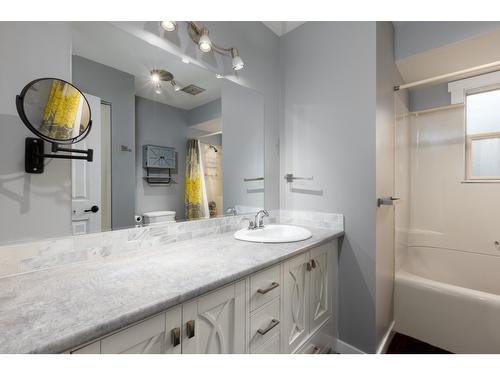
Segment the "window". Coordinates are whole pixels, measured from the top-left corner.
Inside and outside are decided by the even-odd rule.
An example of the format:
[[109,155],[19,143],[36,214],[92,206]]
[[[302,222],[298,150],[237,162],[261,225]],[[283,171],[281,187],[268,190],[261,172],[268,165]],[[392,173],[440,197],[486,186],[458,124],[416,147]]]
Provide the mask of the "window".
[[500,180],[500,88],[495,90],[470,92],[466,96],[466,178],[469,180]]

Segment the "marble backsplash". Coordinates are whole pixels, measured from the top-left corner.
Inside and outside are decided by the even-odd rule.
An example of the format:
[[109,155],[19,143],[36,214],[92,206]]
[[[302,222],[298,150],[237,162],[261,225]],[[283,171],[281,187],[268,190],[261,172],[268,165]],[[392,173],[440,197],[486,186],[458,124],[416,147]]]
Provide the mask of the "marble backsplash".
[[[152,225],[99,233],[50,239],[39,241],[0,246],[0,277],[85,261],[97,260],[134,251],[145,251],[158,248],[169,243],[238,230],[248,225],[248,221],[243,219],[253,216],[245,215],[237,215],[218,218],[172,223],[160,223]],[[337,214],[305,211],[273,210],[268,221],[274,223],[292,224],[339,230],[344,230],[344,215]]]

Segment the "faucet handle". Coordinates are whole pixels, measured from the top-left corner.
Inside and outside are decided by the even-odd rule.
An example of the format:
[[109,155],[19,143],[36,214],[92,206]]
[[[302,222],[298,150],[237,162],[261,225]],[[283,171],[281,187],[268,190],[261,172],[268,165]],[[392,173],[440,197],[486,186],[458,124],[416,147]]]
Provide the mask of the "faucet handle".
[[249,223],[248,228],[246,229],[251,230],[256,228],[255,222],[250,219],[246,217],[244,217],[240,220],[243,222],[244,221],[248,221]]

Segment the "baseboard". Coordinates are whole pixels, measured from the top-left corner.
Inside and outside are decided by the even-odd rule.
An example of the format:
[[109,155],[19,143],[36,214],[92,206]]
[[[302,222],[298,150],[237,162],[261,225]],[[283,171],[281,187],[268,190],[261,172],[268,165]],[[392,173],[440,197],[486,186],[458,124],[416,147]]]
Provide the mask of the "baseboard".
[[366,353],[359,349],[339,339],[337,339],[336,344],[335,351],[340,354],[366,354]]
[[390,325],[388,329],[382,339],[379,345],[376,353],[379,354],[385,354],[387,351],[391,341],[395,333],[394,329],[395,321],[393,321]]

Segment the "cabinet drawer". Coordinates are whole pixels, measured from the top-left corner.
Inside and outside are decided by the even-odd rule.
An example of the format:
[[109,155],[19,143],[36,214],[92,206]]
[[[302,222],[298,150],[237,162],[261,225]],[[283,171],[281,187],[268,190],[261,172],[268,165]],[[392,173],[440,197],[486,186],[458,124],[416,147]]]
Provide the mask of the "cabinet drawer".
[[281,291],[280,278],[280,266],[278,265],[251,276],[250,281],[250,292],[251,294],[250,307],[252,311],[262,306],[276,297],[280,296]]
[[132,354],[146,354],[163,353],[165,345],[165,313],[163,313],[140,323],[125,329],[101,340],[101,350],[103,354],[117,354],[121,353]]
[[281,332],[280,311],[280,300],[277,299],[255,312],[255,313],[250,319],[250,350],[251,352],[262,344],[271,337],[280,333]]
[[280,352],[280,341],[281,339],[279,334],[276,334],[270,339],[266,342],[257,348],[250,352],[253,354],[279,354]]

